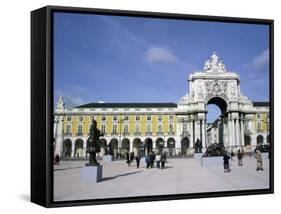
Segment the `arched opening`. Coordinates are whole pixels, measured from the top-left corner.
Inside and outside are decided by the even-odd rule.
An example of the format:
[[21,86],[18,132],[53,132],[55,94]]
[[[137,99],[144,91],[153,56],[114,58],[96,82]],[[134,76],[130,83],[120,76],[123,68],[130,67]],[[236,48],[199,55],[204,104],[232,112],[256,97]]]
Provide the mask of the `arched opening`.
[[267,144],[270,144],[270,135],[267,135]]
[[78,158],[83,156],[83,140],[81,139],[77,139],[75,142],[75,151],[74,156]]
[[157,138],[156,141],[156,153],[161,152],[163,151],[164,147],[164,142],[163,138]]
[[183,137],[185,138],[182,138],[181,143],[181,154],[182,156],[187,155],[187,152],[190,145],[189,139],[187,137]]
[[264,139],[262,135],[258,135],[256,141],[257,139],[257,145],[262,144]]
[[72,150],[72,143],[70,139],[65,139],[63,143],[63,157],[68,158],[72,157],[71,156]]
[[[227,104],[225,100],[219,97],[212,97],[207,103],[207,116],[206,114],[207,121],[207,125],[206,134],[207,134],[206,138],[207,142],[206,146],[217,143],[225,145],[224,134],[225,130],[224,129],[224,125],[227,121],[227,114],[226,116],[227,109]],[[204,142],[202,142],[202,146],[204,146]]]
[[130,142],[128,138],[124,138],[122,141],[121,146],[122,147],[121,150],[121,154],[123,154],[127,151],[130,151]]
[[113,156],[117,157],[118,147],[118,140],[115,138],[114,138],[110,140],[109,147],[109,154],[111,155],[115,155]]
[[175,139],[171,137],[172,138],[168,138],[167,142],[168,154],[170,156],[174,156],[176,154],[175,147]]
[[103,139],[100,139],[101,155],[107,155],[108,154],[107,143],[106,139],[102,138]]
[[147,138],[146,140],[145,138],[145,143],[146,147],[145,145],[146,149],[146,153],[152,152],[153,150],[153,142],[151,138]]
[[244,142],[245,146],[251,146],[251,137],[247,135],[245,135],[244,138]]
[[133,152],[136,154],[140,153],[140,151],[145,149],[144,146],[141,146],[141,139],[139,138],[135,138],[133,141]]

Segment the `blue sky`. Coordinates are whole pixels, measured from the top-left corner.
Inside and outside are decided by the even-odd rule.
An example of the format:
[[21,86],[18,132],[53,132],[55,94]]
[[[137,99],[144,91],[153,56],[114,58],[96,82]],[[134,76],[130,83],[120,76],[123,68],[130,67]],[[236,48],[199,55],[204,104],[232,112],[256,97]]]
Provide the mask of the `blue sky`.
[[265,25],[243,24],[178,20],[109,16],[82,14],[55,13],[54,24],[54,79],[55,103],[59,95],[63,96],[68,107],[101,100],[108,102],[178,102],[180,98],[188,92],[187,78],[192,72],[202,70],[205,61],[215,51],[223,60],[227,70],[235,72],[240,75],[242,93],[254,101],[264,101],[269,100],[269,27]]

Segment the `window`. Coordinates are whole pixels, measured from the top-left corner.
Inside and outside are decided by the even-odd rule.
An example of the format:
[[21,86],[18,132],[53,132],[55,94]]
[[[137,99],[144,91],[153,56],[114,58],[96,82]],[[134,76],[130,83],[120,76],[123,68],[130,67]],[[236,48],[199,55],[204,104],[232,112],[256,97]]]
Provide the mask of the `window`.
[[136,118],[136,121],[140,121],[140,116],[136,116],[135,120]]
[[162,115],[159,115],[158,117],[158,121],[162,121]]
[[169,121],[172,122],[173,120],[173,116],[171,114],[169,117]]
[[113,117],[113,121],[117,121],[117,116],[115,114]]
[[112,132],[113,134],[117,134],[117,125],[115,124],[113,124],[113,128]]
[[102,116],[102,121],[106,121],[106,116]]
[[77,133],[82,134],[82,132],[83,126],[80,124],[79,123]]
[[71,125],[67,125],[66,128],[66,134],[70,134],[71,132]]
[[161,133],[162,131],[162,124],[158,124],[158,132]]
[[103,135],[106,131],[106,125],[105,124],[101,124],[101,133],[103,133]]
[[140,133],[140,124],[136,124],[135,129],[135,131],[136,133]]
[[147,116],[147,121],[151,121],[151,116],[149,116],[151,115]]
[[126,133],[127,134],[129,129],[128,126],[128,124],[124,124],[124,133]]
[[150,133],[151,133],[151,124],[149,122],[147,125],[147,132]]
[[82,122],[83,120],[83,116],[79,116],[78,120],[80,121],[78,122]]
[[124,116],[124,120],[127,121],[129,120],[129,118],[126,114],[126,116]]
[[257,114],[257,119],[260,119],[261,117],[261,115],[259,114]]
[[169,125],[169,132],[173,132],[173,124],[171,122]]
[[261,129],[261,122],[257,122],[257,128],[259,132]]
[[71,119],[71,116],[67,116],[67,120],[68,122],[71,121],[72,117]]

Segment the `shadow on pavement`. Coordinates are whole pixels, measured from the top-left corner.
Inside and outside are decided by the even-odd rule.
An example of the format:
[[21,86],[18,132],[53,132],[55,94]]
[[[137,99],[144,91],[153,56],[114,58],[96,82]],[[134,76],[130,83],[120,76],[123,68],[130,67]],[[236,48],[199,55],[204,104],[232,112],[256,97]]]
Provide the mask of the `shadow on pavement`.
[[72,167],[62,168],[54,169],[54,171],[61,171],[65,170],[74,169],[82,168],[82,166],[78,166],[80,167]]
[[115,176],[102,178],[102,181],[101,182],[114,179],[119,177],[133,175],[131,174],[136,174],[142,172],[142,170],[140,171],[131,172],[127,173],[121,174]]

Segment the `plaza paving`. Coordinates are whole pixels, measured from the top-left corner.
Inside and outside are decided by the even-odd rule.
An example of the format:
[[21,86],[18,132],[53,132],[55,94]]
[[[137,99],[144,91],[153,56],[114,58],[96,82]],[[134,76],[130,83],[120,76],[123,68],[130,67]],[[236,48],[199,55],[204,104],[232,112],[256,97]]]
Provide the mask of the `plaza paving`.
[[99,161],[103,166],[103,180],[95,184],[81,183],[81,173],[86,161],[61,161],[60,166],[55,166],[54,173],[54,201],[90,199],[120,197],[158,195],[171,194],[192,193],[222,191],[237,190],[258,189],[269,188],[269,163],[268,159],[264,159],[264,171],[256,171],[256,160],[246,156],[243,160],[243,166],[238,168],[236,159],[231,162],[231,173],[223,173],[223,167],[216,167],[202,168],[197,160],[192,158],[172,159],[168,159],[167,168],[163,170],[155,168],[151,169],[146,169],[144,161],[141,161],[140,169],[136,169],[136,165],[134,161],[129,168],[124,160],[120,161],[107,162]]

